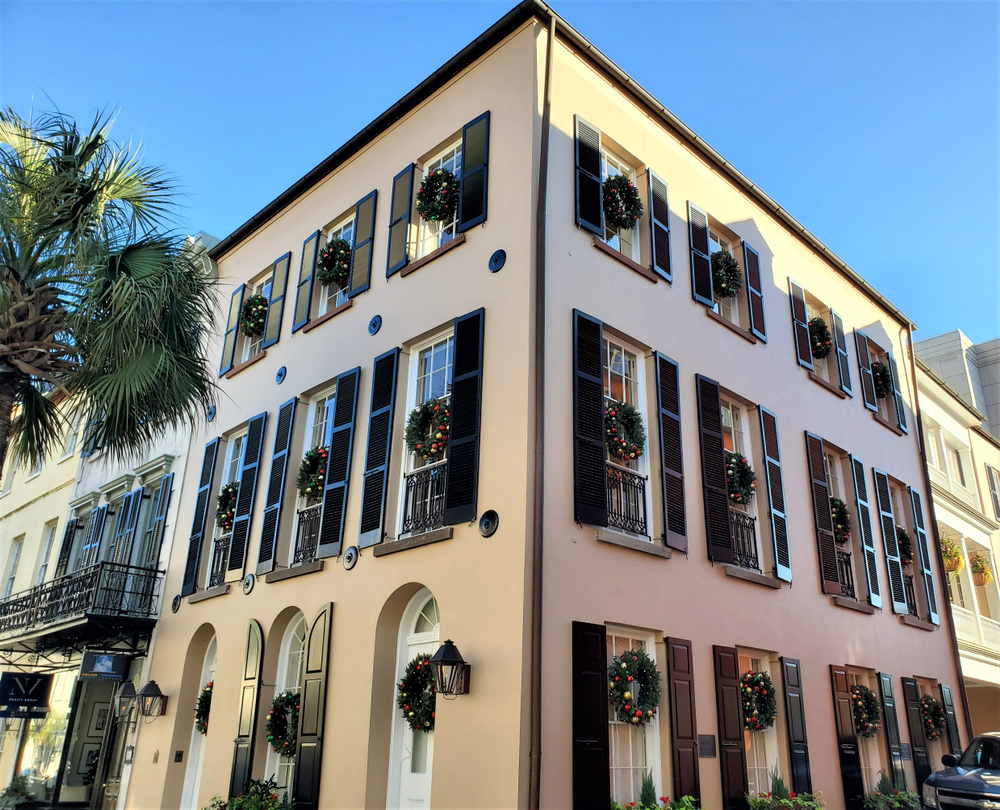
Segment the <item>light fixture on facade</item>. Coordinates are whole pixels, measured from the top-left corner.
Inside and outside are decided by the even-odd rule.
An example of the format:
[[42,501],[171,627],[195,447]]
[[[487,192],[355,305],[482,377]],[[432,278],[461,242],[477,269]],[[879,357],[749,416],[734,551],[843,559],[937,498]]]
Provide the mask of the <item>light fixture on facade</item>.
[[462,657],[454,643],[449,639],[444,642],[431,658],[429,663],[432,667],[437,685],[437,691],[446,698],[469,693],[470,675],[471,668]]
[[136,692],[135,687],[131,681],[124,681],[119,689],[116,701],[117,716],[119,720],[123,722],[129,719],[133,704],[136,699]]
[[151,680],[138,692],[139,708],[140,714],[144,717],[154,719],[163,715],[167,704],[167,698],[160,690],[155,681]]

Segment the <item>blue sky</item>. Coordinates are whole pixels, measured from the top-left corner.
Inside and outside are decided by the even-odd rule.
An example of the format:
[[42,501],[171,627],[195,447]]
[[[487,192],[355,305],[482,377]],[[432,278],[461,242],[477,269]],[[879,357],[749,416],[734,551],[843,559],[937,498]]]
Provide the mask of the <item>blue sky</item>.
[[[553,2],[556,10],[920,325],[919,339],[960,326],[975,341],[1000,336],[1000,268],[998,238],[998,5],[991,2],[824,1],[794,2]],[[180,228],[224,237],[512,8],[507,2],[86,2],[2,2],[0,6],[0,103],[21,112],[55,107],[88,121],[98,107],[119,108],[116,137],[142,140],[148,161],[170,169],[186,193]]]

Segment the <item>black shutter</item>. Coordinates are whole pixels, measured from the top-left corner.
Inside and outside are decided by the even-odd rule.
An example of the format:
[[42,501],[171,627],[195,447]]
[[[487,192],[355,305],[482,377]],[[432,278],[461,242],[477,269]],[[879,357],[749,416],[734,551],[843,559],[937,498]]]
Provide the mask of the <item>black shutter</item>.
[[688,200],[688,211],[689,239],[693,297],[697,301],[710,307],[715,307],[713,281],[709,251],[708,213]]
[[328,670],[330,638],[332,627],[332,604],[327,604],[319,613],[309,629],[306,641],[305,662],[301,695],[292,796],[295,801],[296,810],[318,810],[321,779],[323,736]]
[[59,552],[53,579],[66,575],[76,535],[80,527],[80,521],[76,518],[70,518],[67,522]]
[[740,672],[738,652],[735,648],[713,646],[716,691],[720,766],[722,789],[722,810],[745,810],[748,806],[746,798],[748,790],[743,712],[740,688]]
[[958,755],[962,754],[963,750],[959,733],[957,721],[957,717],[952,692],[950,686],[944,684],[940,684],[940,688],[942,696],[942,704],[945,711],[947,728],[948,740],[951,753]]
[[194,593],[197,588],[197,579],[200,563],[203,539],[209,515],[217,453],[220,441],[217,437],[206,444],[200,476],[191,534],[186,560],[181,595],[186,596]]
[[156,501],[151,530],[151,539],[146,554],[145,563],[147,567],[157,567],[159,560],[159,555],[165,530],[166,518],[169,507],[174,474],[170,473],[161,479]]
[[920,699],[920,691],[917,681],[913,678],[902,677],[902,683],[903,697],[910,738],[911,753],[916,781],[916,787],[915,792],[920,795],[923,783],[932,771],[923,722]]
[[109,505],[103,505],[92,510],[88,519],[85,542],[81,553],[81,568],[88,567],[95,564],[99,560],[100,549]]
[[247,439],[244,444],[240,470],[240,481],[233,524],[227,572],[239,572],[242,578],[260,468],[267,415],[265,411],[249,420]]
[[686,533],[686,516],[684,500],[684,481],[680,415],[679,370],[677,362],[658,352],[655,356],[661,466],[661,477],[664,511],[664,535],[667,546],[687,553],[688,543]]
[[263,638],[261,626],[255,619],[249,619],[245,650],[244,671],[242,675],[240,698],[240,709],[237,735],[234,741],[234,751],[229,794],[230,800],[246,791],[247,783],[251,777],[256,722],[263,651]]
[[906,789],[906,780],[903,761],[898,719],[897,705],[894,697],[891,676],[883,672],[878,672],[880,698],[882,706],[883,726],[894,789],[902,790]]
[[783,681],[791,774],[791,790],[798,793],[812,793],[812,787],[804,707],[801,666],[798,659],[780,657]]
[[866,335],[860,330],[855,328],[854,332],[863,400],[866,408],[874,412],[879,411],[875,395],[873,376],[871,370],[871,359]]
[[127,565],[131,563],[132,554],[144,493],[144,488],[140,487],[127,495],[122,503],[119,514],[120,546],[116,537],[115,553],[112,558],[112,562],[116,562]]
[[891,377],[893,390],[897,425],[904,433],[908,433],[905,409],[905,403],[901,391],[901,379],[895,359],[891,354],[887,354],[887,359]]
[[670,637],[664,639],[666,646],[668,695],[669,699],[673,786],[672,795],[677,797],[690,796],[696,800],[700,799],[700,774],[693,666],[692,643],[688,640]]
[[986,472],[990,494],[996,519],[1000,522],[1000,473],[995,469],[986,464]]
[[463,127],[462,142],[462,171],[460,181],[460,201],[457,232],[463,232],[487,220],[487,213],[489,134],[490,112],[487,111]]
[[932,569],[929,545],[924,519],[920,494],[910,486],[908,489],[915,529],[917,550],[917,560],[923,582],[929,617],[930,621],[934,624],[940,624],[937,607],[935,587]]
[[408,248],[415,165],[411,163],[394,177],[390,205],[390,217],[387,256],[387,278],[401,269],[408,263],[409,253]]
[[340,554],[342,546],[351,466],[359,384],[361,369],[357,367],[340,375],[337,379],[333,418],[328,424],[326,445],[329,451],[318,547],[318,558],[332,557]]
[[582,523],[598,526],[607,526],[607,494],[605,464],[605,445],[603,385],[602,373],[603,327],[601,322],[579,311],[574,309],[574,412],[573,416],[574,438],[575,519]]
[[348,293],[350,299],[370,288],[377,190],[374,190],[357,203],[355,213],[352,250],[352,262],[350,283]]
[[832,595],[842,595],[842,587],[840,582],[829,490],[824,459],[824,448],[822,438],[807,431],[805,435],[809,470],[810,489],[812,497],[815,527],[823,592]]
[[793,325],[793,334],[797,359],[800,365],[810,369],[814,368],[808,324],[808,315],[806,306],[804,289],[789,277],[789,296]]
[[574,621],[572,625],[572,718],[573,752],[572,775],[573,781],[572,810],[607,810],[610,794],[610,755],[609,746],[606,630],[604,626]]
[[902,576],[902,569],[897,541],[890,489],[886,473],[873,468],[876,495],[884,544],[892,604],[895,614],[907,615],[908,610]]
[[256,571],[258,575],[274,570],[277,549],[280,533],[280,520],[288,474],[288,466],[292,437],[294,433],[294,418],[298,400],[294,397],[281,405],[279,409],[262,524],[262,532]]
[[729,500],[725,468],[721,408],[721,397],[719,384],[701,375],[696,375],[697,394],[704,502],[709,559],[721,563],[734,563],[735,559],[729,515]]
[[480,309],[454,320],[454,358],[451,403],[451,425],[448,446],[444,524],[451,525],[473,521],[477,514],[478,477],[484,342],[484,309]]
[[832,323],[831,325],[836,351],[836,358],[841,391],[853,397],[847,348],[846,334],[842,317],[831,308],[830,313]]
[[763,444],[768,502],[768,509],[772,538],[776,577],[784,581],[791,582],[790,552],[783,489],[782,472],[775,414],[762,406],[758,406]]
[[236,344],[239,331],[239,323],[243,300],[245,285],[241,284],[232,294],[230,303],[219,374],[220,378],[233,368]]
[[649,174],[650,196],[652,264],[652,270],[669,282],[672,282],[671,253],[671,243],[669,221],[668,192],[667,184],[650,170]]
[[359,547],[364,548],[381,543],[384,535],[386,500],[397,381],[399,349],[395,348],[374,359],[368,440],[364,476],[360,528]]
[[748,299],[748,309],[750,317],[750,331],[766,344],[766,328],[763,299],[763,285],[758,252],[744,241],[743,244],[744,262]]
[[856,457],[850,454],[849,459],[852,471],[859,524],[858,531],[862,542],[869,602],[872,606],[881,608],[882,604],[877,569],[875,545],[871,524],[870,501],[867,491],[864,473],[864,464]]
[[292,332],[296,332],[308,323],[310,315],[314,276],[321,234],[318,229],[306,239],[303,244],[298,284],[297,285],[293,325]]
[[857,739],[853,723],[853,704],[846,668],[831,664],[830,668],[834,703],[839,758],[846,810],[863,810],[864,788]]
[[284,300],[290,268],[291,252],[288,252],[274,263],[272,272],[271,287],[271,295],[268,306],[266,322],[262,345],[264,349],[278,342],[280,335],[283,313]]
[[577,115],[575,119],[576,135],[575,141],[576,151],[576,221],[578,225],[593,232],[602,240],[605,236],[604,227],[601,161],[601,132]]

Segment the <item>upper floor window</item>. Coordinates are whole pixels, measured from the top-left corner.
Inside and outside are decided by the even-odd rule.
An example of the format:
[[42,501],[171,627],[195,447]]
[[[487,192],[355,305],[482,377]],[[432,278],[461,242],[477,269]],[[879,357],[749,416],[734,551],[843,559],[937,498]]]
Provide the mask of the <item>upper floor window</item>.
[[[429,221],[420,216],[418,243],[418,258],[428,254],[454,239],[457,234],[457,210],[448,218],[443,220]],[[442,151],[426,162],[423,172],[425,176],[439,169],[449,171],[455,175],[456,181],[462,178],[462,143],[460,139],[451,144]]]
[[[757,528],[757,511],[756,496],[744,503],[738,503],[730,499],[729,503],[732,538],[736,560],[742,567],[760,570],[762,557]],[[730,453],[734,453],[747,460],[753,467],[749,411],[743,404],[724,395],[721,400],[724,462]]]
[[24,537],[23,535],[13,541],[11,548],[7,579],[6,578],[4,598],[9,597],[13,591],[18,569],[23,545]]
[[222,486],[232,483],[238,482],[240,466],[243,452],[243,447],[247,437],[247,431],[243,431],[234,435],[229,438],[226,445],[226,452],[221,479],[222,481]]
[[[347,302],[350,279],[350,258],[348,264],[347,272],[331,283],[323,285],[318,276],[320,271],[317,271],[316,289],[316,311],[314,315],[318,317],[332,311]],[[355,225],[355,219],[353,209],[350,215],[339,220],[326,231],[326,245],[343,241],[352,247]]]
[[19,462],[19,454],[16,452],[8,452],[7,461],[4,471],[2,483],[0,481],[0,496],[8,494],[12,489]]
[[307,434],[310,438],[309,448],[326,446],[328,424],[335,403],[336,389],[335,386],[316,395],[311,399],[307,429]]
[[[266,275],[249,284],[245,300],[253,296],[261,296],[270,301],[272,291],[273,275],[271,268],[269,268]],[[241,329],[242,347],[240,356],[241,362],[245,362],[254,357],[261,352],[264,339],[264,334],[253,336],[243,335]]]
[[[604,242],[627,257],[638,262],[640,258],[640,249],[638,235],[639,227],[638,223],[634,229],[616,229],[607,225],[605,227]],[[635,185],[636,179],[636,174],[635,170],[608,150],[601,148],[601,160],[602,182],[611,177],[622,175],[626,177]]]
[[964,487],[967,486],[961,451],[957,448],[948,445],[948,460],[949,472],[952,480]]
[[63,443],[62,459],[68,458],[74,454],[78,440],[79,428],[81,416],[78,414],[67,427]]
[[36,585],[41,585],[45,580],[49,563],[49,559],[51,555],[55,540],[57,528],[57,520],[46,524],[43,531],[43,536],[42,551],[39,563],[38,574],[36,580]]

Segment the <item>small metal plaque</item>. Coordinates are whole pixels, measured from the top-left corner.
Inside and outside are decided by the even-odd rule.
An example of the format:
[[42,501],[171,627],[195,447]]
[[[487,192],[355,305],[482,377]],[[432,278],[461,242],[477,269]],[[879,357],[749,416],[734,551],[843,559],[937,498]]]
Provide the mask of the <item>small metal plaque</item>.
[[900,747],[901,755],[902,760],[911,760],[911,751],[910,744],[906,743],[901,743]]
[[714,735],[698,735],[699,754],[699,758],[716,758],[716,739]]
[[179,763],[183,761],[183,754],[184,754],[183,750],[175,750],[174,761],[175,763]]

